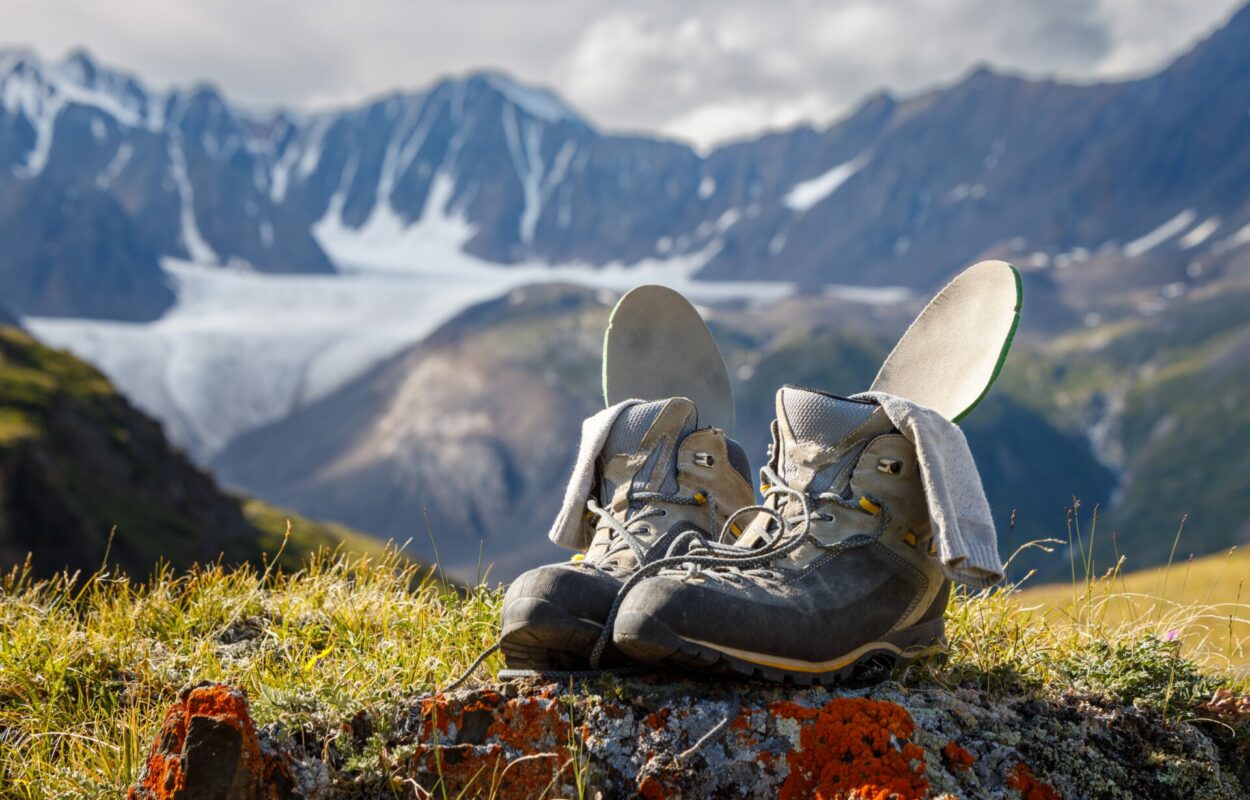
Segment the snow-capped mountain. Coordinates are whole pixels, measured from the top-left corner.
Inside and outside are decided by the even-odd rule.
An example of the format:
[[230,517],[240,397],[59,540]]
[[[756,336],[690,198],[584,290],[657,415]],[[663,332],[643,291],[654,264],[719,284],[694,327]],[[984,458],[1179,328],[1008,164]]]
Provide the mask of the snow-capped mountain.
[[979,255],[1006,254],[1044,270],[1099,260],[1123,282],[1122,261],[1142,263],[1130,281],[1153,286],[1190,279],[1184,269],[1193,258],[1218,271],[1227,253],[1250,240],[1250,114],[1250,10],[1242,9],[1223,29],[1155,76],[1125,83],[1076,86],[1016,78],[981,69],[951,87],[906,100],[878,94],[829,129],[797,128],[699,153],[679,142],[601,132],[553,94],[486,71],[441,81],[423,91],[398,93],[340,111],[306,115],[243,112],[208,86],[154,93],[134,77],[103,68],[82,52],[54,65],[21,50],[0,53],[0,234],[15,245],[0,264],[0,288],[9,304],[26,314],[151,320],[174,300],[160,257],[274,273],[327,273],[361,264],[401,267],[464,255],[491,264],[603,265],[682,258],[707,277],[930,287]]

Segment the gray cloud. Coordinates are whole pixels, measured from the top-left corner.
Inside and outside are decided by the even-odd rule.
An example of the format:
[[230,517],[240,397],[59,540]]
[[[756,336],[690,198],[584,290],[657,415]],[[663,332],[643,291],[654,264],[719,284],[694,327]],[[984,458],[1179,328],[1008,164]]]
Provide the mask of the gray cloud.
[[354,102],[394,89],[423,87],[438,76],[483,67],[502,68],[522,79],[550,85],[604,128],[657,131],[705,144],[805,120],[826,124],[870,91],[885,88],[904,94],[949,81],[980,61],[1029,74],[1089,80],[1151,71],[1224,20],[1239,0],[962,0],[958,3],[929,0],[633,0],[476,0],[471,2],[216,0],[57,0],[0,0],[5,44],[26,44],[54,57],[77,45],[160,86],[210,80],[235,100],[254,106],[324,107]]

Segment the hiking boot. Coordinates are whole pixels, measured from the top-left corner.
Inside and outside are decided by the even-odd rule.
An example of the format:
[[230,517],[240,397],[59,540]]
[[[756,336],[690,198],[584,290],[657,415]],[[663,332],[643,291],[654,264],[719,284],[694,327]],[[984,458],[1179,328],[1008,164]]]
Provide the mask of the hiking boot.
[[[586,523],[595,530],[588,550],[569,562],[536,568],[521,575],[506,591],[501,616],[501,650],[510,669],[584,669],[623,582],[643,564],[683,552],[693,542],[719,536],[725,517],[755,501],[746,456],[741,447],[718,429],[698,428],[695,405],[683,397],[629,406],[615,422],[596,461],[597,487],[587,505]],[[611,647],[601,660],[604,667],[625,662]]]
[[944,646],[943,614],[951,591],[936,554],[915,449],[892,425],[879,405],[788,386],[778,391],[769,466],[763,470],[766,505],[776,516],[760,513],[747,527],[737,545],[756,550],[728,558],[706,557],[641,580],[624,598],[614,621],[613,640],[620,652],[637,661],[806,684],[842,679],[866,661],[905,662]]

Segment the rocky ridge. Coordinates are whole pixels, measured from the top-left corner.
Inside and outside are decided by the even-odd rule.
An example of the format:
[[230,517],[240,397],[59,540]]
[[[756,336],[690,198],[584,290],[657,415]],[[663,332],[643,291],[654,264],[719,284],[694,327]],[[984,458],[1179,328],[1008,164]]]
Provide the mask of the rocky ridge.
[[[430,797],[434,796],[712,798],[968,798],[1042,800],[1065,798],[1242,798],[1250,791],[1250,700],[1221,696],[1203,708],[1202,718],[1172,720],[1155,710],[1073,695],[1047,700],[1021,695],[993,696],[973,686],[947,688],[932,684],[909,688],[894,682],[848,690],[607,678],[578,687],[533,680],[414,698],[384,721],[364,712],[324,731],[293,731],[274,724],[257,730],[240,690],[209,683],[186,690],[166,719],[129,800],[216,798]],[[371,743],[386,755],[387,775],[365,774],[354,767],[350,754]]]

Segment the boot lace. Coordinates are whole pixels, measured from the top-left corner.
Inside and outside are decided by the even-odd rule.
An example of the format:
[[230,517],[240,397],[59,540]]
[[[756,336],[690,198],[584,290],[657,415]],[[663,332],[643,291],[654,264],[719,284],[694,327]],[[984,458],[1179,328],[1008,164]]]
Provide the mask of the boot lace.
[[[609,543],[605,551],[593,561],[581,561],[584,565],[615,575],[663,559],[675,557],[697,547],[702,552],[723,552],[730,548],[722,540],[729,528],[723,528],[715,540],[709,539],[706,531],[716,530],[715,505],[709,492],[701,489],[694,498],[655,492],[634,492],[630,500],[643,503],[643,507],[631,509],[623,519],[618,519],[592,498],[587,501],[587,509],[599,519],[599,525],[608,529]],[[708,514],[707,524],[701,528],[690,528],[664,533],[649,543],[640,539],[638,525],[648,519],[668,516],[668,510],[655,504],[706,506]],[[627,552],[633,555],[634,564],[623,563],[619,557]]]
[[810,533],[813,521],[834,521],[835,515],[824,509],[831,505],[858,511],[860,507],[834,493],[809,494],[786,484],[770,466],[760,470],[765,488],[765,504],[745,507],[731,514],[726,520],[717,541],[722,541],[727,531],[737,518],[748,513],[766,514],[770,519],[769,528],[775,528],[775,533],[757,548],[725,547],[702,549],[697,542],[685,554],[666,557],[641,566],[621,587],[590,656],[590,666],[596,670],[611,639],[614,623],[624,599],[642,580],[668,570],[689,575],[700,574],[738,586],[749,584],[775,584],[784,579],[785,573],[775,565],[807,542],[831,553],[868,545],[882,534],[888,521],[888,515],[883,505],[877,530],[872,534],[860,534],[832,544],[825,544]]
[[[804,543],[829,552],[836,552],[865,544],[875,535],[859,535],[831,544],[823,542],[810,531],[812,522],[835,522],[837,518],[830,508],[864,514],[862,506],[830,491],[811,494],[792,488],[769,466],[761,470],[767,500],[782,518],[781,526],[770,520],[769,527],[777,526],[777,533],[753,551],[769,557],[764,563],[745,567],[731,563],[704,565],[687,561],[671,572],[684,572],[688,577],[700,576],[740,586],[749,584],[775,585],[785,580],[790,569],[774,566]],[[888,518],[883,506],[882,519],[878,531],[883,530]]]

